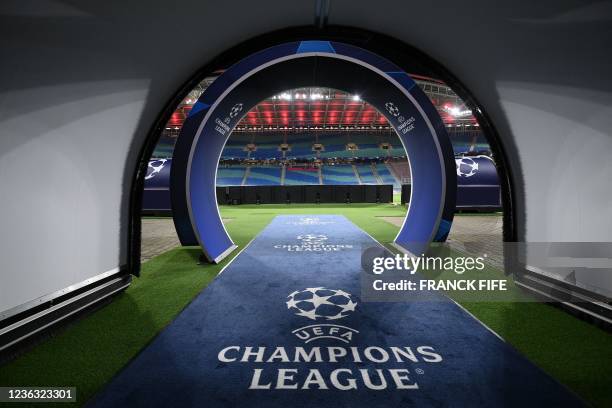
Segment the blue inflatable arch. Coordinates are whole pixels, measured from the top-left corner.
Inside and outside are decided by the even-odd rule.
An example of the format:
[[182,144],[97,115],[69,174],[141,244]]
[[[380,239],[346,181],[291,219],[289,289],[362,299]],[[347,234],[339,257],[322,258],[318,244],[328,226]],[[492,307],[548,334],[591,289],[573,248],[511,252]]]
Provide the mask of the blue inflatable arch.
[[455,207],[456,183],[456,169],[452,147],[442,122],[434,106],[409,75],[387,60],[364,49],[343,43],[326,41],[303,41],[282,44],[249,56],[230,67],[210,85],[195,104],[184,124],[175,147],[171,178],[172,210],[177,233],[183,245],[200,245],[205,256],[211,262],[219,262],[236,247],[224,227],[217,204],[215,188],[217,167],[223,148],[233,129],[243,116],[262,99],[289,89],[304,87],[328,87],[356,94],[381,112],[396,131],[407,153],[412,173],[412,190],[409,208],[402,227],[395,240],[395,245],[407,253],[422,254],[431,242],[445,240],[449,232]]

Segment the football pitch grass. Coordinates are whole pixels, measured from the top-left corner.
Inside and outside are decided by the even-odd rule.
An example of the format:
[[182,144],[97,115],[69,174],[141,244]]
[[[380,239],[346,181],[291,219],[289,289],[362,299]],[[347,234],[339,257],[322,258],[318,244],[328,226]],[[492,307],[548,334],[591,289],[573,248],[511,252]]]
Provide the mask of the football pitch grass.
[[[199,249],[194,247],[184,247],[171,250],[144,263],[141,277],[135,279],[126,292],[92,314],[57,331],[53,335],[16,359],[0,367],[0,386],[76,386],[79,406],[83,404],[106,383],[158,334],[219,272],[239,252],[236,251],[219,265],[198,265]],[[549,305],[537,303],[491,302],[458,302],[465,308],[543,370],[595,406],[612,406],[612,391],[609,386],[612,375],[612,335]],[[225,226],[240,250],[278,214],[342,214],[384,245],[392,242],[399,228],[378,217],[403,216],[406,210],[400,206],[362,204],[342,205],[266,205],[222,206],[221,211],[223,218],[233,219]],[[502,278],[502,272],[490,267],[486,274]]]

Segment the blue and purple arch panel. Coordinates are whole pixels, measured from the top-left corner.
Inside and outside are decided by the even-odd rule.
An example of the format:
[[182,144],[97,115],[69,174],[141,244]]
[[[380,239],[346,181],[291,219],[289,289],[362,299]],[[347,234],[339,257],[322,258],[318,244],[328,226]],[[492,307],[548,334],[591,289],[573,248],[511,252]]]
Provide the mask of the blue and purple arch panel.
[[496,167],[494,161],[489,157],[481,154],[477,156],[459,156],[455,157],[457,169],[457,186],[456,209],[481,209],[498,210],[502,208],[501,195],[501,189]]
[[223,148],[235,126],[248,111],[263,99],[290,89],[305,87],[328,87],[358,95],[384,115],[396,131],[407,153],[412,173],[412,192],[407,216],[394,244],[403,250],[415,254],[424,253],[431,242],[445,240],[451,225],[455,206],[456,184],[456,170],[452,146],[438,113],[432,103],[408,74],[389,61],[364,49],[343,43],[326,41],[304,41],[280,44],[251,55],[231,66],[208,87],[194,106],[185,122],[175,146],[171,179],[173,217],[182,245],[199,245],[209,262],[218,262],[236,248],[223,225],[217,204],[215,188],[217,167]]

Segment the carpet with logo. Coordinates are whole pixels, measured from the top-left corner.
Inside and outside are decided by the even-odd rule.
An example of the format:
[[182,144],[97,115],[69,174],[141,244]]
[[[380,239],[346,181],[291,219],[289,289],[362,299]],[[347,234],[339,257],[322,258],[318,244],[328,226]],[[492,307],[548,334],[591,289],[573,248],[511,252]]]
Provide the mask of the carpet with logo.
[[436,301],[392,303],[385,302],[367,303],[360,300],[361,252],[378,243],[343,216],[309,215],[277,216],[254,240],[174,321],[90,402],[91,407],[129,406],[191,406],[224,407],[239,406],[292,407],[484,406],[579,406],[583,403],[573,394],[548,376],[454,303],[443,297]]

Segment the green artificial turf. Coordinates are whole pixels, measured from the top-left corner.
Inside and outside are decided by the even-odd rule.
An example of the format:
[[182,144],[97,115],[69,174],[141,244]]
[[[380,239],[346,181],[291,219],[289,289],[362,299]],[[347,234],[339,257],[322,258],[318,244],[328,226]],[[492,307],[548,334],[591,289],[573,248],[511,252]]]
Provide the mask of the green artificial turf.
[[[199,249],[186,247],[171,250],[143,264],[141,278],[137,278],[125,292],[89,316],[66,327],[15,360],[0,368],[0,386],[76,386],[78,403],[83,404],[133,358],[208,284],[229,261],[231,257],[219,265],[198,265]],[[612,335],[551,306],[537,303],[487,302],[460,302],[463,306],[541,368],[595,406],[612,406]],[[362,204],[295,205],[265,205],[223,206],[220,211],[223,217],[232,219],[226,227],[236,244],[242,248],[278,214],[342,214],[383,244],[392,242],[399,228],[379,218],[383,216],[401,216],[406,213],[403,206]],[[486,271],[489,276],[503,275],[499,270],[492,268]]]

